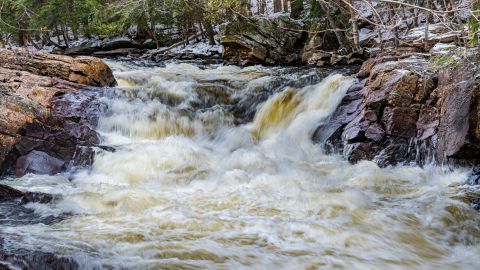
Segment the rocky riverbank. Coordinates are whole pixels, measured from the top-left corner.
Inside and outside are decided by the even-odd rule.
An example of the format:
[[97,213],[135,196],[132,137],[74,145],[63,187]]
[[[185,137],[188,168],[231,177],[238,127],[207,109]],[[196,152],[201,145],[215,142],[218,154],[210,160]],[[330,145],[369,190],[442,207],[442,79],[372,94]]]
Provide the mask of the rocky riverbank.
[[365,62],[357,75],[359,82],[353,86],[327,124],[318,128],[313,139],[324,144],[329,151],[337,151],[343,154],[345,158],[352,162],[363,160],[374,160],[382,166],[413,162],[420,164],[427,162],[456,165],[478,166],[480,154],[480,133],[479,102],[480,84],[479,53],[475,50],[466,51],[453,48],[454,50],[431,56],[423,54],[391,54],[370,59]]
[[109,67],[100,60],[88,57],[73,58],[37,52],[0,50],[0,171],[2,175],[9,174],[21,176],[27,173],[54,174],[78,165],[84,165],[91,162],[91,157],[98,142],[97,134],[93,130],[98,112],[102,110],[102,105],[97,98],[102,89],[94,87],[114,86],[116,82]]
[[[101,119],[99,127],[128,136],[135,142],[143,142],[97,157],[96,164],[87,172],[80,172],[71,177],[61,174],[50,180],[65,184],[48,193],[61,195],[27,192],[0,185],[1,216],[5,227],[27,225],[55,226],[45,242],[52,249],[18,248],[16,236],[5,234],[0,240],[0,269],[14,266],[27,269],[41,266],[47,269],[82,269],[84,262],[95,261],[97,257],[78,257],[70,250],[64,254],[62,240],[73,236],[72,246],[83,254],[86,241],[97,251],[107,240],[112,248],[123,241],[124,231],[116,231],[115,241],[102,232],[93,236],[83,235],[80,240],[75,237],[91,230],[82,228],[94,221],[113,223],[108,217],[112,213],[124,218],[129,210],[148,214],[143,223],[134,223],[132,228],[143,232],[147,230],[137,224],[152,224],[152,228],[162,230],[158,220],[145,223],[151,215],[140,208],[130,208],[124,202],[136,204],[131,198],[145,199],[155,204],[155,195],[178,196],[177,179],[189,181],[223,166],[221,162],[205,169],[201,166],[213,161],[205,159],[213,148],[225,157],[217,160],[227,160],[243,151],[252,151],[246,158],[248,171],[254,162],[260,162],[285,144],[283,139],[272,145],[263,140],[252,142],[243,124],[251,122],[257,113],[266,114],[266,126],[287,120],[301,101],[311,102],[312,114],[332,111],[352,81],[341,76],[328,77],[332,68],[305,73],[309,68],[209,67],[192,66],[184,63],[148,70],[135,66],[127,67],[112,61],[112,67],[122,70],[117,76],[119,82],[134,85],[119,90],[128,98],[112,97],[106,87],[116,85],[110,69],[97,58],[74,58],[37,53],[1,51],[0,81],[2,132],[3,174],[22,176],[26,173],[51,174],[89,164],[98,148],[97,117],[106,109],[102,97],[106,95],[116,102],[110,103],[110,119]],[[413,162],[423,164],[431,158],[440,164],[448,163],[472,166],[478,164],[478,110],[478,53],[453,47],[447,51],[432,51],[431,55],[397,51],[365,61],[357,75],[359,81],[352,86],[335,112],[316,132],[313,138],[331,152],[340,151],[352,164],[361,160],[373,160],[382,166]],[[161,152],[174,142],[187,149],[195,139],[188,129],[184,136],[173,136],[184,127],[189,128],[191,116],[184,106],[179,114],[176,110],[181,102],[173,98],[195,98],[190,111],[203,115],[196,124],[204,126],[207,135],[211,126],[246,133],[226,134],[235,140],[231,145],[217,137],[203,150],[201,143],[195,151],[184,153],[172,149],[171,161],[184,154],[187,163],[194,156],[202,171],[189,174],[191,166],[179,166],[180,171],[162,166],[151,169],[150,164],[160,164],[169,155]],[[371,163],[351,165],[336,159],[342,167],[329,171],[336,163],[313,162],[307,168],[303,162],[286,177],[301,175],[308,170],[304,185],[317,183],[310,178],[314,169],[322,186],[332,182],[339,185],[331,197],[343,196],[342,188],[345,180],[334,176],[347,165],[350,180],[362,171],[365,178],[383,171]],[[422,183],[422,189],[410,190],[426,170],[400,167],[391,169],[397,172],[404,169],[411,170],[411,176],[399,175],[395,180],[401,190],[398,196],[390,194],[391,182],[382,183],[389,194],[374,194],[383,200],[392,198],[417,204],[418,198],[403,199],[404,191],[410,196],[425,192],[423,185],[430,189],[430,182]],[[69,221],[77,222],[86,216],[66,210],[56,215],[37,215],[33,209],[47,209],[70,202],[94,210],[80,226],[83,231],[78,233]],[[291,144],[284,151],[300,156],[306,153],[313,158],[324,155],[321,151],[303,152],[305,145],[296,140],[288,140]],[[302,136],[314,124],[298,116],[296,123],[302,125],[301,141],[314,150],[309,136]],[[152,179],[163,173],[175,175],[175,183],[160,183],[171,190],[145,185],[160,182]],[[274,173],[272,179],[282,179],[283,171],[277,171],[296,162],[286,162],[282,161],[267,169]],[[124,196],[117,186],[134,185],[130,190],[148,188],[150,195],[144,191]],[[475,212],[468,204],[473,205],[478,201],[475,193],[464,199],[466,203],[461,210]],[[291,93],[310,90],[323,95],[296,96]],[[290,187],[278,186],[290,181],[282,181],[270,186],[284,193]],[[292,134],[293,129],[272,129],[276,135]],[[46,177],[29,175],[20,180],[44,181]],[[327,83],[311,89],[302,87],[317,83],[326,77]],[[112,188],[107,195],[97,194],[103,185]],[[105,185],[105,177],[126,181]],[[258,145],[266,148],[262,154],[252,161],[251,155],[258,154]],[[235,81],[236,76],[246,82],[257,81],[248,87]],[[349,80],[342,91],[336,91],[339,81]],[[242,187],[238,180],[230,182],[220,186]],[[181,82],[175,81],[183,72],[190,72],[191,77],[185,76]],[[258,104],[266,100],[267,109],[258,111]],[[227,112],[246,121],[232,121]],[[182,89],[190,90],[179,97],[174,95]],[[274,79],[269,71],[281,69]],[[356,197],[349,196],[342,200],[351,203]],[[325,201],[311,207],[315,209],[330,202]],[[404,185],[404,176],[415,181]],[[313,189],[311,197],[318,198],[318,190]],[[263,166],[252,171],[264,174]],[[22,190],[34,182],[15,187]],[[115,265],[117,257],[104,265]],[[125,176],[117,171],[138,174]],[[382,176],[389,179],[390,168]],[[311,212],[304,214],[309,223]],[[247,87],[249,93],[238,93]],[[72,195],[70,191],[78,189],[79,193]],[[123,219],[120,226],[129,226]],[[139,244],[134,236],[132,245]],[[102,210],[96,216],[98,204]],[[282,116],[274,118],[277,110]],[[184,88],[174,88],[179,85],[188,85]],[[437,192],[431,196],[445,196]],[[242,105],[241,111],[232,110]],[[448,209],[441,204],[437,209]],[[385,237],[391,234],[387,227]],[[52,237],[52,231],[61,233]],[[324,101],[323,106],[314,103]],[[190,84],[193,77],[197,83]],[[144,138],[155,138],[145,142]]]
[[[99,99],[103,92],[101,87],[117,85],[110,68],[99,59],[88,57],[73,58],[37,52],[33,53],[23,50],[12,51],[8,50],[0,50],[0,176],[13,175],[20,177],[27,173],[44,174],[54,174],[80,166],[90,165],[98,148],[98,136],[94,129],[99,114],[105,107]],[[8,250],[4,248],[4,240],[0,238],[0,255],[0,269],[8,269],[12,266],[24,269],[32,269],[40,266],[44,269],[78,269],[78,265],[73,260],[61,258],[54,254],[24,250]],[[0,200],[3,208],[7,207],[12,217],[32,215],[31,211],[22,206],[28,203],[49,203],[55,198],[50,194],[23,192],[0,184]],[[7,222],[12,218],[2,215],[2,222]],[[53,220],[38,220],[46,225]],[[34,217],[27,222],[36,222]]]

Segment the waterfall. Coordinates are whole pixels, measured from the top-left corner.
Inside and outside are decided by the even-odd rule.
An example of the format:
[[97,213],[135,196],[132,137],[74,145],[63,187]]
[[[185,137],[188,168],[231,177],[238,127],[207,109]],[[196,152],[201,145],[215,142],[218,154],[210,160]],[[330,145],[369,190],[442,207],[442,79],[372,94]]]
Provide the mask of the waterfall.
[[[77,171],[74,175],[41,176],[29,175],[14,182],[16,188],[62,195],[59,199],[48,205],[30,204],[25,206],[41,218],[56,217],[58,221],[47,224],[30,224],[14,227],[0,225],[7,247],[47,251],[74,259],[85,269],[417,269],[479,269],[480,215],[465,202],[465,194],[473,192],[463,187],[469,172],[459,170],[448,172],[433,166],[405,166],[382,168],[369,161],[350,164],[337,155],[327,155],[320,146],[310,141],[314,129],[330,117],[355,79],[331,71],[330,75],[318,78],[319,83],[304,78],[318,74],[310,71],[293,72],[286,68],[215,66],[198,66],[182,63],[172,63],[164,67],[141,67],[119,62],[109,62],[120,85],[108,99],[109,109],[100,120],[98,128],[104,145],[114,147],[115,151],[98,152],[92,167]],[[292,82],[303,81],[308,83],[294,87]],[[252,118],[247,117],[250,110],[255,112]]]

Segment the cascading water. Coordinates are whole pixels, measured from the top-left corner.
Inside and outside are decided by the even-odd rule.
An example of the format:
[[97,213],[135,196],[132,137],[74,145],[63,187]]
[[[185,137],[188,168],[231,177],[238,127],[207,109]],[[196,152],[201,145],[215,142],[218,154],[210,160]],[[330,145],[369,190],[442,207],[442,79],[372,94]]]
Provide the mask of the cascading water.
[[[332,113],[353,81],[350,77],[330,75],[317,84],[297,87],[288,82],[301,80],[312,74],[287,75],[280,69],[253,67],[243,69],[229,66],[198,67],[187,64],[170,64],[163,68],[142,68],[110,61],[121,87],[116,90],[118,96],[108,100],[109,110],[100,120],[98,128],[104,144],[114,146],[117,151],[100,153],[91,168],[76,172],[73,176],[61,175],[51,177],[30,175],[9,184],[23,190],[62,194],[62,199],[48,205],[34,204],[26,205],[41,217],[59,217],[59,221],[43,224],[0,225],[2,236],[10,247],[47,251],[75,259],[82,268],[133,269],[450,269],[480,269],[480,215],[462,200],[469,187],[463,186],[468,173],[463,171],[444,172],[441,168],[408,166],[382,169],[370,161],[352,165],[334,155],[325,155],[320,146],[312,144],[311,136],[317,126]],[[249,110],[257,111],[254,119],[248,119]],[[287,86],[269,89],[268,85]],[[254,99],[270,95],[268,100]]]

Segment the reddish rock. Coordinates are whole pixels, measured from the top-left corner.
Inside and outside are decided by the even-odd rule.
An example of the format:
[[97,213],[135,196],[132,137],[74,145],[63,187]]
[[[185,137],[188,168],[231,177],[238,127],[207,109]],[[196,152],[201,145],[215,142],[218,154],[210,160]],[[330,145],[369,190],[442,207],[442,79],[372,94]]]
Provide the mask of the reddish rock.
[[376,142],[381,142],[385,135],[385,132],[381,125],[377,123],[374,123],[366,129],[365,133],[365,137],[372,140]]
[[86,160],[78,156],[77,149],[81,147],[93,148],[98,142],[98,137],[94,129],[97,117],[104,107],[97,98],[104,93],[100,89],[88,88],[87,85],[94,86],[110,86],[116,84],[110,69],[99,59],[87,57],[74,58],[43,53],[30,53],[24,50],[14,51],[0,49],[0,174],[14,174],[20,176],[27,172],[44,173],[49,174],[57,172],[64,168],[75,165],[74,160]]
[[390,135],[408,138],[412,138],[416,137],[417,133],[416,125],[418,118],[418,110],[413,108],[407,107],[387,107],[384,111],[383,119],[382,120],[385,125],[385,130],[388,135]]
[[417,136],[420,140],[424,140],[436,134],[437,129],[439,124],[439,118],[438,111],[436,108],[428,106],[424,106],[420,111],[419,118],[417,122],[417,127],[418,132]]
[[378,120],[377,113],[375,111],[371,110],[367,111],[366,111],[364,116],[366,120],[372,122],[376,122]]
[[11,51],[13,50],[0,49],[0,67],[12,70],[22,71],[26,71],[31,74],[50,77],[59,79],[79,84],[95,86],[115,86],[116,82],[109,67],[104,62],[97,58],[89,57],[81,57],[73,58],[68,56],[56,55],[40,52],[30,52],[26,50],[21,50]]
[[439,101],[440,112],[438,132],[438,159],[445,163],[449,159],[480,159],[480,71],[478,67],[478,62],[473,61],[469,61],[464,65],[449,69],[444,69],[440,72],[439,81],[439,93],[442,97]]
[[[478,64],[480,56],[470,53],[468,60],[460,59],[457,65],[443,67],[434,72],[427,58],[417,56],[405,57],[398,55],[380,57],[366,61],[358,74],[359,78],[369,77],[361,82],[361,90],[356,90],[357,96],[346,95],[328,123],[324,124],[316,130],[314,139],[327,145],[327,149],[341,151],[348,160],[354,162],[364,159],[375,160],[379,165],[384,166],[406,162],[415,162],[419,163],[434,160],[440,163],[480,166],[480,68]],[[356,108],[356,112],[351,111]]]

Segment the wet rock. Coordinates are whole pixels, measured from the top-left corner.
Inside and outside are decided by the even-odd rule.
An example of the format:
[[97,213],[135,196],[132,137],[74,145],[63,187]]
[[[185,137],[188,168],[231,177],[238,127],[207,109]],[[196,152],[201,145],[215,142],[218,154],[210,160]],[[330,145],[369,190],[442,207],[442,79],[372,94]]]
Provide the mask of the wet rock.
[[417,133],[418,110],[414,108],[406,107],[388,107],[384,109],[382,122],[385,124],[387,134],[390,135],[407,138],[411,138],[416,137]]
[[439,93],[441,96],[439,107],[440,115],[438,137],[438,146],[439,154],[438,158],[442,161],[447,161],[447,159],[476,159],[480,158],[480,72],[478,69],[478,62],[472,62],[468,61],[465,65],[455,68],[441,70],[439,78]]
[[25,192],[21,201],[21,204],[34,203],[46,204],[51,202],[54,200],[54,196],[49,194],[34,192]]
[[379,147],[372,147],[372,145],[368,143],[364,143],[362,142],[360,143],[355,143],[346,145],[344,149],[343,154],[347,159],[349,161],[353,163],[355,163],[362,160],[370,160],[374,158],[376,153],[377,152]]
[[15,172],[16,176],[20,177],[28,173],[38,174],[53,175],[58,173],[62,171],[65,167],[65,163],[61,160],[51,156],[44,152],[38,151],[31,151],[30,153],[17,159]]
[[379,166],[383,167],[387,166],[407,163],[415,160],[415,153],[409,152],[409,145],[407,139],[401,138],[389,137],[382,147],[376,151],[379,151],[374,154],[372,159],[376,161]]
[[8,186],[0,184],[0,202],[4,202],[21,199],[20,204],[33,203],[49,203],[53,200],[53,196],[49,194],[33,192],[23,192]]
[[[360,115],[362,112],[364,105],[362,106],[365,91],[364,87],[365,81],[361,81],[356,83],[349,88],[346,95],[337,109],[328,121],[316,130],[313,136],[313,140],[318,143],[325,145],[327,152],[334,152],[332,151],[342,152],[344,148],[343,141],[348,138],[352,139],[359,133],[360,129],[355,127],[360,122]],[[351,123],[349,132],[347,132],[343,136],[346,126]],[[349,133],[356,133],[354,134],[347,134]]]
[[429,138],[436,134],[436,131],[438,127],[439,123],[438,115],[438,111],[436,108],[428,106],[423,106],[425,107],[422,107],[419,114],[419,118],[417,122],[416,127],[418,131],[417,137],[421,140],[424,140]]
[[98,137],[94,129],[99,114],[104,110],[105,106],[99,98],[103,93],[100,88],[89,88],[85,85],[100,86],[110,86],[116,83],[111,71],[103,62],[97,59],[87,57],[75,58],[38,53],[32,53],[22,50],[16,51],[0,50],[0,174],[13,174],[21,176],[28,172],[47,174],[53,174],[71,166],[72,161],[76,160],[77,151],[78,147],[94,147],[98,142]]
[[[472,171],[471,175],[469,176],[468,183],[472,185],[480,185],[480,166],[475,166]],[[478,202],[480,203],[480,197]]]
[[8,201],[20,198],[22,198],[24,195],[25,194],[20,191],[5,185],[0,184],[0,202]]
[[74,270],[79,269],[79,265],[73,259],[60,257],[52,253],[45,252],[41,251],[34,251],[25,249],[13,248],[6,248],[6,242],[4,239],[0,239],[0,260],[4,265],[0,265],[0,270],[3,266],[5,270],[6,269],[28,269],[51,270],[51,269]]
[[313,139],[327,146],[327,150],[333,150],[343,153],[347,160],[354,162],[364,159],[375,160],[380,166],[385,166],[408,162],[415,162],[419,164],[432,160],[442,164],[450,164],[470,166],[480,163],[480,69],[478,65],[479,55],[474,52],[469,52],[468,60],[460,59],[458,63],[435,69],[428,56],[415,54],[408,57],[401,55],[380,56],[374,59],[370,59],[363,64],[357,76],[361,79],[347,94],[328,122],[317,129]]
[[377,123],[374,123],[367,128],[365,132],[365,136],[367,139],[371,139],[372,141],[379,142],[383,139],[385,135],[385,131],[381,125]]

